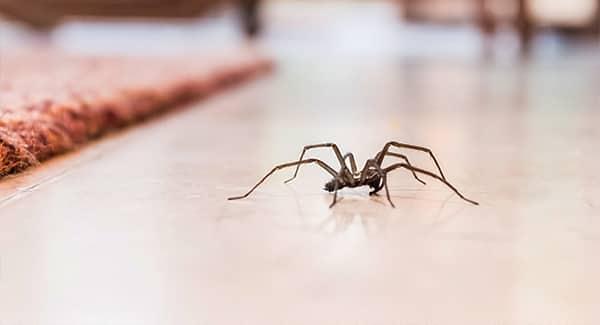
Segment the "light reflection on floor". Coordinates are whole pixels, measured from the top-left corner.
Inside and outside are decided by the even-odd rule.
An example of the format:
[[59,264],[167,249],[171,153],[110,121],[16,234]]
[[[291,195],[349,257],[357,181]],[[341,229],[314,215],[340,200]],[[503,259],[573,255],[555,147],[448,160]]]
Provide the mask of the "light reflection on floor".
[[[395,56],[403,39],[392,39],[381,47],[367,50],[343,37],[340,52],[330,43],[319,58],[318,46],[345,30],[337,24],[317,39],[320,29],[301,29],[304,15],[315,16],[317,27],[325,26],[329,14],[304,11],[288,31],[298,38],[285,41],[286,29],[266,32],[274,39],[261,42],[279,58],[278,71],[266,79],[94,144],[75,155],[53,161],[32,173],[0,184],[3,193],[24,186],[39,175],[69,172],[0,208],[0,322],[31,324],[133,323],[154,324],[237,324],[242,323],[331,324],[597,324],[600,286],[598,202],[600,177],[596,171],[599,164],[598,58],[573,57],[516,64],[470,62],[475,45],[454,56],[427,57]],[[390,208],[384,196],[369,197],[364,189],[341,191],[339,204],[330,210],[331,195],[320,190],[329,177],[317,168],[303,168],[296,182],[282,185],[292,171],[279,172],[248,199],[232,203],[224,198],[247,190],[275,164],[296,159],[304,144],[331,141],[356,154],[360,165],[391,138],[433,147],[449,179],[460,189],[482,203],[478,208],[464,203],[443,186],[432,181],[423,187],[402,171],[390,176],[390,189],[397,209]],[[388,13],[378,7],[364,10],[370,14],[375,27],[393,23]],[[313,155],[335,164],[330,152],[322,151]],[[430,166],[427,158],[414,154],[415,164]],[[356,15],[348,11],[344,21],[352,21]],[[386,37],[409,31],[385,31]],[[355,54],[338,58],[339,52]],[[287,16],[295,10],[283,8]]]

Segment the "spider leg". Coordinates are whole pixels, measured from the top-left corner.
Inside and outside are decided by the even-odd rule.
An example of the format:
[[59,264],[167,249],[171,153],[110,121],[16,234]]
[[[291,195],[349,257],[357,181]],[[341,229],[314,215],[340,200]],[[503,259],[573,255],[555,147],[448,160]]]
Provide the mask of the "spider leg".
[[[345,160],[340,151],[337,145],[333,143],[321,143],[323,144],[319,144],[309,145],[304,147],[302,152],[298,161],[302,161],[306,152],[309,150],[317,148],[330,147],[334,152],[340,164],[342,171],[347,170],[347,167],[344,160]],[[284,182],[287,183],[291,181],[296,178],[297,175],[301,164],[299,164],[296,168],[294,175],[289,179]]]
[[385,188],[387,200],[388,200],[391,206],[395,208],[395,206],[391,199],[387,182],[387,172],[381,169],[376,160],[371,159],[366,162],[364,167],[361,173],[361,184],[366,180],[367,174],[369,167],[373,167],[380,177],[382,181],[377,189],[375,189],[368,194],[372,195],[375,194],[383,188]]
[[315,163],[317,164],[330,174],[336,178],[338,178],[337,172],[331,167],[325,163],[320,160],[316,159],[305,159],[307,160],[302,160],[294,162],[287,163],[281,164],[276,166],[269,172],[257,183],[245,194],[241,196],[233,197],[228,198],[228,200],[234,200],[246,198],[248,196],[260,185],[270,176],[276,171],[284,168],[306,164]]
[[[407,156],[389,151],[384,154],[387,156],[391,156],[396,157],[402,159],[406,162],[407,165],[412,166]],[[419,178],[416,173],[415,171],[411,171],[415,179],[424,185],[426,185],[426,182]],[[380,155],[384,152],[379,152],[376,156],[375,160],[377,160],[378,162]]]
[[396,169],[401,168],[407,169],[421,174],[427,175],[438,180],[443,183],[456,193],[459,197],[468,202],[475,205],[479,205],[479,203],[475,201],[471,200],[467,198],[463,195],[451,184],[443,178],[429,171],[415,167],[402,163],[398,163],[390,166],[384,169],[384,172],[387,173],[391,171]]
[[336,181],[335,185],[334,190],[333,200],[329,207],[330,208],[332,208],[337,202],[338,187],[338,183]]
[[356,174],[357,170],[357,166],[356,161],[353,154],[352,153],[348,153],[343,156],[343,160],[346,161],[346,159],[349,159],[351,169],[353,174]]
[[401,143],[394,141],[392,141],[385,144],[383,150],[382,149],[383,154],[378,156],[377,162],[381,166],[384,159],[388,152],[391,147],[403,148],[420,151],[428,153],[432,159],[436,166],[442,179],[446,180],[438,161],[433,153],[429,148],[407,144]]

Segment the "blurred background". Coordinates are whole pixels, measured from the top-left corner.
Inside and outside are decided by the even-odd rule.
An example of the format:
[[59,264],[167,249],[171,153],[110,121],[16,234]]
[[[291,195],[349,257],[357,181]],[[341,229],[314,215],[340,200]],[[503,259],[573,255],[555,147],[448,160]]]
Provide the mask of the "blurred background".
[[[600,249],[600,177],[598,173],[600,138],[600,0],[334,0],[330,1],[254,0],[225,1],[193,0],[0,0],[0,53],[23,48],[51,47],[75,53],[140,55],[201,54],[203,50],[255,47],[273,58],[277,67],[268,77],[187,110],[131,133],[79,158],[86,163],[13,204],[0,225],[9,241],[1,262],[6,295],[0,295],[0,315],[4,309],[6,323],[41,323],[44,316],[54,324],[109,323],[137,318],[139,324],[258,323],[289,323],[290,314],[299,316],[298,324],[329,323],[390,324],[392,319],[408,324],[599,324],[600,291],[598,253]],[[391,175],[390,188],[399,209],[391,209],[383,198],[369,200],[369,195],[348,195],[338,209],[328,209],[331,197],[319,189],[325,179],[321,170],[306,167],[292,187],[282,185],[286,173],[264,185],[253,198],[233,204],[224,198],[242,193],[276,163],[297,158],[303,145],[331,141],[356,154],[360,165],[390,139],[432,147],[453,183],[482,206],[471,208],[431,181],[425,189],[401,172]],[[333,155],[326,151],[314,155],[334,165]],[[410,156],[417,166],[429,166],[429,159]],[[31,310],[42,310],[39,319]]]
[[2,48],[47,44],[71,50],[94,52],[140,52],[146,54],[156,54],[213,47],[234,46],[251,39],[276,55],[304,56],[333,54],[356,55],[370,55],[389,54],[400,56],[437,57],[457,56],[466,58],[489,57],[553,56],[567,54],[593,53],[600,39],[600,0],[434,0],[293,1],[281,0],[182,0],[172,1],[150,0],[32,0],[26,1],[0,0],[0,39]]

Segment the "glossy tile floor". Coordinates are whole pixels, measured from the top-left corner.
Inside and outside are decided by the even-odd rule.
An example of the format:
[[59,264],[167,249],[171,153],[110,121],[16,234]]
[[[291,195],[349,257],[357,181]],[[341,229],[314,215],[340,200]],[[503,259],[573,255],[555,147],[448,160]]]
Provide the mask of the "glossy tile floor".
[[[600,263],[597,258],[600,247],[600,131],[599,62],[594,55],[518,63],[485,63],[458,58],[422,59],[368,52],[369,59],[327,56],[317,59],[274,51],[279,57],[279,69],[269,77],[112,136],[20,176],[0,182],[0,324],[526,324],[597,324],[600,320]],[[389,176],[396,209],[391,208],[383,197],[369,197],[365,189],[342,191],[338,205],[328,210],[331,195],[320,190],[329,177],[315,166],[304,167],[295,183],[282,184],[294,171],[280,171],[246,200],[230,202],[225,198],[243,193],[276,163],[296,160],[304,144],[337,141],[344,151],[354,151],[361,163],[390,139],[425,145],[435,150],[449,179],[468,196],[482,203],[477,207],[465,203],[432,179],[423,187],[403,171]],[[414,164],[433,169],[426,156],[409,152]],[[335,164],[331,153],[320,149],[313,154]],[[263,46],[271,51],[274,41]]]

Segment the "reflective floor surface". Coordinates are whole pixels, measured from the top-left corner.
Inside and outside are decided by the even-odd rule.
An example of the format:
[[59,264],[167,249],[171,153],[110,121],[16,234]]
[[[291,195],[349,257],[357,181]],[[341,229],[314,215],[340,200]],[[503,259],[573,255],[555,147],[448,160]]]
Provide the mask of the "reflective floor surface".
[[[112,136],[22,175],[0,182],[0,324],[540,324],[597,324],[600,320],[600,263],[597,258],[600,247],[600,131],[599,62],[594,58],[572,58],[524,63],[486,63],[471,60],[373,56],[369,60],[324,58],[280,57],[278,69],[271,76]],[[304,144],[333,141],[356,154],[360,165],[391,139],[428,146],[435,151],[449,180],[466,195],[482,203],[477,207],[464,202],[432,178],[425,187],[401,170],[389,175],[390,188],[396,208],[390,208],[384,196],[369,197],[366,189],[344,190],[336,207],[328,209],[332,196],[321,189],[329,176],[314,166],[303,167],[295,183],[282,184],[294,171],[282,169],[245,201],[226,201],[229,196],[242,194],[275,164],[297,159]],[[434,167],[424,154],[406,151],[414,164],[430,169]],[[324,148],[313,153],[335,166],[333,154]]]

